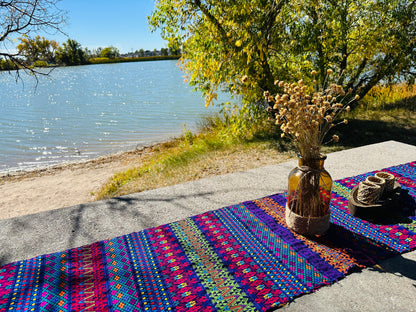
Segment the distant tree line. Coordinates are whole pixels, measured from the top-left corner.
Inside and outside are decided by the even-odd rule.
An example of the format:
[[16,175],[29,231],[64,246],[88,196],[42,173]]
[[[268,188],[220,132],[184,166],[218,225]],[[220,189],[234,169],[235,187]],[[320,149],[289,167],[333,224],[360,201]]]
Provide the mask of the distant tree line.
[[[165,48],[158,50],[154,49],[153,51],[140,49],[126,54],[120,54],[119,50],[112,46],[90,50],[81,46],[76,40],[69,39],[61,45],[57,41],[47,39],[38,35],[33,38],[24,35],[18,39],[21,42],[16,46],[18,53],[20,63],[27,67],[67,66],[100,63],[114,62],[118,60],[141,58],[160,56],[166,56],[179,55],[181,51]],[[9,70],[18,69],[17,64],[5,59],[0,59],[0,70]]]

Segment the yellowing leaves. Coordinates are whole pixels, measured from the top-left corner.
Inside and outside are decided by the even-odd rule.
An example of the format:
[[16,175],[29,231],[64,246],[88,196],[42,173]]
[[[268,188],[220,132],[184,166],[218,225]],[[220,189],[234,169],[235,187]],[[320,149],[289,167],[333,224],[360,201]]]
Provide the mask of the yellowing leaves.
[[[411,21],[416,14],[416,8],[410,7],[402,9],[412,1],[401,1],[402,7],[398,5],[399,1],[382,1],[360,0],[349,1],[311,0],[266,1],[256,0],[243,0],[230,2],[229,0],[202,1],[178,0],[157,0],[155,9],[153,23],[154,28],[160,28],[167,38],[183,38],[179,44],[184,50],[183,58],[187,61],[186,71],[190,77],[189,83],[203,91],[207,103],[211,103],[218,88],[225,87],[237,94],[242,94],[245,102],[256,102],[262,90],[274,88],[273,81],[267,81],[266,77],[278,77],[286,80],[297,79],[299,75],[317,67],[323,72],[317,77],[305,77],[323,84],[325,68],[331,67],[335,72],[344,72],[343,85],[352,85],[356,89],[361,81],[368,82],[386,78],[377,73],[389,72],[390,77],[401,75],[398,71],[416,67],[416,49],[412,47],[416,25]],[[235,83],[234,79],[245,74],[250,75],[250,83],[243,86],[239,83]],[[413,29],[399,29],[407,25]]]
[[208,107],[212,102],[212,101],[217,99],[217,93],[210,93],[206,96],[205,107]]

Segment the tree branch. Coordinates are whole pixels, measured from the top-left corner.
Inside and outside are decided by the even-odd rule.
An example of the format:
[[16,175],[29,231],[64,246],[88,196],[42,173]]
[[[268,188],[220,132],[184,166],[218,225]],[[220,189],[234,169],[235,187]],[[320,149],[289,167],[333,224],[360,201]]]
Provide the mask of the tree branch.
[[228,42],[228,38],[226,32],[220,23],[209,11],[201,2],[201,0],[194,0],[195,5],[201,10],[201,11],[217,29],[219,31],[223,42]]
[[270,44],[270,39],[273,39],[268,35],[270,35],[272,31],[276,24],[275,21],[277,16],[281,11],[283,7],[288,1],[289,0],[280,0],[278,3],[274,0],[272,4],[272,7],[269,11],[267,15],[268,16],[261,28],[265,30],[266,35],[267,39],[267,43]]
[[0,42],[5,40],[9,35],[15,33],[22,34],[24,29],[26,34],[33,30],[38,30],[42,28],[50,28],[63,33],[59,27],[63,21],[62,12],[56,6],[56,0],[44,0],[22,1],[18,1],[17,0],[6,2],[4,1],[0,3],[0,7],[6,8],[9,12],[9,16],[6,16],[9,22],[8,24],[3,23],[4,30],[0,38]]
[[20,78],[19,68],[33,75],[37,80],[36,76],[49,74],[30,67],[20,57],[22,53],[8,53],[6,41],[13,35],[29,35],[31,32],[51,29],[63,33],[59,28],[64,19],[62,12],[56,5],[59,0],[11,0],[9,1],[0,1],[0,7],[2,10],[0,35],[0,39],[7,51],[0,52],[0,57],[9,61],[17,67],[16,75],[17,79]]
[[365,68],[367,64],[368,60],[366,57],[365,57],[360,64],[357,70],[353,76],[352,76],[347,84],[346,89],[353,88],[354,90],[354,85],[355,83],[358,79]]
[[416,71],[408,70],[403,73],[411,75],[416,76]]

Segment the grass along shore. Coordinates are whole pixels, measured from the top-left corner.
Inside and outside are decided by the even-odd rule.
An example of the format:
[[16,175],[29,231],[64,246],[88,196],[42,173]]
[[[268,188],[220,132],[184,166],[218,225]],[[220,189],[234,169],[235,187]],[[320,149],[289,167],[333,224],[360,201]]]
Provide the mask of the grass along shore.
[[[109,198],[199,179],[211,175],[222,174],[245,170],[265,165],[279,163],[295,157],[288,141],[282,140],[270,124],[262,121],[250,127],[250,133],[237,138],[226,131],[229,125],[217,119],[201,128],[201,133],[193,134],[185,129],[182,137],[153,147],[152,152],[142,158],[141,164],[119,173],[115,174],[95,195],[97,199]],[[331,132],[339,135],[340,143],[323,147],[323,152],[328,153],[333,151],[351,148],[390,140],[394,140],[409,144],[416,145],[416,85],[399,84],[391,87],[376,86],[361,102],[359,106],[346,117],[350,122],[346,125],[340,125]]]
[[104,185],[96,195],[96,199],[104,199],[157,188],[195,180],[210,176],[242,171],[266,165],[279,163],[295,157],[294,153],[276,148],[275,143],[265,140],[239,141],[228,140],[214,130],[208,131],[206,130],[196,135],[188,133],[177,139],[153,146],[151,153],[141,159],[141,164],[123,172],[116,173],[109,182]]

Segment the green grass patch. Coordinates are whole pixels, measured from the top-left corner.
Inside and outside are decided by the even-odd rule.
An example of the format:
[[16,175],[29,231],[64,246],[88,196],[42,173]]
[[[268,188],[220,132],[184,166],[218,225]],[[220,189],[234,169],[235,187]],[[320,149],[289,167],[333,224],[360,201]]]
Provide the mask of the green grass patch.
[[[97,193],[97,198],[106,198],[126,193],[122,188],[130,182],[145,176],[159,176],[161,172],[167,172],[174,170],[180,170],[185,167],[199,157],[211,151],[222,149],[227,143],[216,138],[212,133],[205,133],[193,136],[189,131],[180,138],[157,146],[155,152],[152,156],[144,160],[140,167],[130,169],[124,172],[115,174],[111,180]],[[143,183],[143,187],[137,191],[141,191],[148,188]]]
[[[185,129],[184,133],[180,138],[158,145],[150,156],[144,159],[141,165],[123,172],[115,174],[108,183],[103,186],[96,196],[97,200],[131,193],[193,180],[203,177],[210,173],[215,172],[215,161],[220,161],[224,166],[224,170],[228,170],[225,163],[232,161],[238,162],[242,159],[246,162],[247,155],[258,154],[257,159],[260,159],[265,151],[277,153],[276,143],[274,139],[260,139],[256,138],[246,139],[234,138],[224,132],[224,125],[217,123],[214,127],[212,119],[203,126],[204,130],[196,135]],[[282,153],[284,160],[288,158],[287,153]]]
[[[97,193],[97,199],[108,198],[198,179],[210,174],[219,174],[252,168],[258,166],[280,162],[294,156],[293,147],[289,141],[280,138],[280,134],[278,130],[272,123],[268,122],[265,114],[259,112],[256,118],[246,118],[244,111],[242,115],[228,115],[224,118],[212,117],[204,120],[199,134],[194,134],[185,128],[182,137],[157,146],[155,151],[145,158],[139,166],[117,174]],[[334,128],[329,135],[336,134],[340,135],[340,143],[323,146],[323,152],[328,153],[339,150],[391,140],[416,145],[416,117],[414,113],[416,108],[416,85],[408,86],[404,84],[390,87],[377,86],[360,102],[359,106],[346,117],[350,122],[346,125],[342,124]]]

